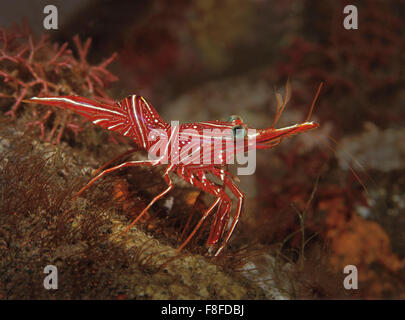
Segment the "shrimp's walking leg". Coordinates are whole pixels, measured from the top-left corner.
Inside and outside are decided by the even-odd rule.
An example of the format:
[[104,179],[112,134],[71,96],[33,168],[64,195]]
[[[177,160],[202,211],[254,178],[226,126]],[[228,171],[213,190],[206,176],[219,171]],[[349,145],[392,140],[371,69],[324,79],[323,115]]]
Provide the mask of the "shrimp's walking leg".
[[243,203],[245,196],[236,185],[229,177],[225,177],[225,185],[228,187],[238,200],[236,211],[231,225],[225,238],[215,254],[215,256],[218,256],[224,248],[231,236],[239,220],[241,212],[243,207]]
[[[230,208],[230,198],[225,192],[222,186],[220,186],[209,180],[208,179],[203,171],[199,170],[186,169],[178,172],[178,173],[183,179],[191,184],[196,187],[202,190],[210,193],[217,197],[215,201],[205,212],[193,230],[184,242],[180,246],[177,250],[177,252],[181,251],[188,243],[199,229],[205,220],[212,212],[219,203],[220,205],[217,212],[222,211],[223,204],[227,204],[223,207]],[[215,221],[219,218],[216,216]],[[226,212],[223,216],[227,216]],[[222,220],[222,216],[220,219]]]
[[177,253],[181,251],[188,243],[200,227],[201,225],[204,221],[209,215],[221,200],[221,197],[218,197],[214,203],[209,207],[201,218],[198,223],[190,234],[187,238],[180,246],[176,251]]
[[174,185],[169,175],[169,173],[173,171],[174,165],[170,165],[166,170],[163,176],[168,186],[165,190],[153,198],[152,200],[142,211],[132,222],[123,232],[121,232],[120,236],[129,231],[131,227],[135,224],[141,219],[144,214],[146,214],[150,207],[157,201],[166,195],[174,186]]
[[211,228],[209,236],[207,240],[207,246],[211,246],[211,247],[215,245],[223,235],[225,228],[228,224],[231,208],[231,201],[229,197],[227,201],[221,201],[220,205],[219,206],[213,222]]
[[111,168],[105,170],[100,173],[95,177],[88,182],[73,198],[74,199],[75,199],[91,186],[92,184],[105,175],[112,172],[125,167],[132,166],[137,166],[141,165],[154,166],[158,164],[159,163],[153,160],[147,160],[145,161],[133,161],[125,162],[121,164]]
[[93,176],[97,175],[99,172],[103,170],[110,165],[115,162],[122,158],[135,152],[140,149],[138,148],[133,148],[119,155],[113,159],[109,161],[100,167],[92,173]]

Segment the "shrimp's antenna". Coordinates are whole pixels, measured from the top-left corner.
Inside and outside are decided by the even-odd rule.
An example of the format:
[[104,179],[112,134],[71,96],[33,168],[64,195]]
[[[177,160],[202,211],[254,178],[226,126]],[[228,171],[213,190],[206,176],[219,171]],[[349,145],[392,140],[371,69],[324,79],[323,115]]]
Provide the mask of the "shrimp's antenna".
[[286,85],[286,91],[284,99],[281,94],[277,92],[275,92],[275,95],[277,104],[277,108],[275,117],[273,122],[272,127],[274,127],[278,121],[284,110],[291,97],[291,87],[289,79],[288,78]]
[[[343,150],[343,152],[353,163],[355,165],[360,168],[361,171],[367,178],[369,180],[375,185],[376,185],[376,183],[372,177],[367,173],[365,168],[352,154],[345,150]],[[359,182],[366,194],[369,194],[368,188],[367,188],[366,184],[360,176],[359,172],[348,162],[348,165],[349,169],[358,182]],[[327,134],[322,134],[320,135],[325,137],[337,147],[338,143],[334,138]],[[327,143],[323,142],[326,147],[336,154],[337,151],[336,148],[331,145]]]
[[321,82],[319,86],[315,96],[313,100],[312,104],[307,117],[305,121],[308,122],[310,119],[312,115],[313,110],[318,97],[320,93],[321,89],[323,86],[323,82]]

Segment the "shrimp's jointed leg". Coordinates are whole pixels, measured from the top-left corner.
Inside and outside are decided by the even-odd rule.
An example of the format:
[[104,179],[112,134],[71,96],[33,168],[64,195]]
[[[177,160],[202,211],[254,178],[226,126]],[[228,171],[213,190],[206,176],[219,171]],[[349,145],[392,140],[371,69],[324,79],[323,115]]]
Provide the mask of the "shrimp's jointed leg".
[[150,207],[157,201],[163,197],[172,189],[173,189],[174,185],[169,175],[169,173],[173,171],[174,165],[169,165],[166,170],[163,176],[168,186],[165,190],[153,198],[152,200],[142,211],[132,222],[120,235],[122,235],[130,230],[130,229],[135,223],[141,219],[144,214],[146,214]]
[[94,183],[105,175],[112,172],[125,167],[132,166],[137,166],[141,165],[154,166],[158,164],[159,163],[153,160],[147,160],[145,161],[133,161],[125,162],[121,164],[108,169],[104,170],[95,177],[88,182],[73,198],[74,199],[75,199],[91,186]]
[[[236,211],[231,225],[225,238],[215,254],[215,256],[218,256],[224,248],[231,236],[239,220],[241,212],[243,207],[243,203],[245,196],[236,185],[233,181],[233,180],[228,177],[225,177],[225,185],[228,187],[238,200]],[[219,228],[224,228],[227,226],[224,224]],[[229,219],[225,219],[226,223]],[[222,236],[222,231],[221,234]]]
[[[217,197],[215,201],[205,212],[193,230],[184,242],[180,246],[177,250],[177,252],[181,251],[187,244],[199,229],[205,220],[212,212],[218,204],[219,204],[213,225],[212,225],[209,239],[206,243],[210,246],[216,243],[222,234],[224,227],[223,227],[218,231],[219,235],[212,236],[214,227],[218,225],[225,226],[224,220],[226,222],[231,206],[231,201],[229,197],[226,193],[223,186],[217,184],[209,180],[203,170],[199,169],[200,170],[185,168],[183,168],[177,172],[184,180],[196,187]],[[214,238],[216,241],[210,241],[210,238]]]
[[139,148],[133,148],[119,155],[113,159],[109,161],[100,167],[92,173],[93,176],[97,175],[100,171],[104,170],[105,168],[109,166],[113,163],[128,155],[129,155],[139,150]]
[[214,203],[209,207],[201,218],[198,223],[190,234],[187,238],[180,246],[177,250],[176,252],[178,253],[179,252],[184,248],[191,239],[201,226],[201,225],[204,221],[209,215],[221,200],[221,197],[218,197]]

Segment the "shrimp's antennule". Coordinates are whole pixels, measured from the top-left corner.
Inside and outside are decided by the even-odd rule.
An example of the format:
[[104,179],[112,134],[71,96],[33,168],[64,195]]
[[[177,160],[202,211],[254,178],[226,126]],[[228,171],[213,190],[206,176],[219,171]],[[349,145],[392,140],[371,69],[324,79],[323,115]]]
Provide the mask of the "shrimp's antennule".
[[288,79],[286,85],[286,91],[284,99],[281,94],[277,92],[275,92],[276,101],[277,103],[277,108],[276,113],[272,126],[270,126],[274,128],[283,112],[285,108],[291,97],[291,87],[290,82]]
[[320,93],[321,89],[323,86],[323,82],[321,82],[319,86],[315,96],[313,100],[312,104],[307,117],[305,121],[308,122],[310,119],[312,115],[313,110],[318,97]]

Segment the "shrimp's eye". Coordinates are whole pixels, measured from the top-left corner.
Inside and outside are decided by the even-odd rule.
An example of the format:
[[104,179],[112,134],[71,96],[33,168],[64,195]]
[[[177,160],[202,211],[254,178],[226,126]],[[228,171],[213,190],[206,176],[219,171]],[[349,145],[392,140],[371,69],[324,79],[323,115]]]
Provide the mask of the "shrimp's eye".
[[238,139],[242,139],[246,136],[247,132],[245,128],[241,125],[234,125],[236,126],[232,127],[232,134],[233,138]]
[[228,122],[232,122],[237,121],[241,123],[243,123],[243,121],[242,117],[241,117],[238,115],[232,115],[228,118]]

